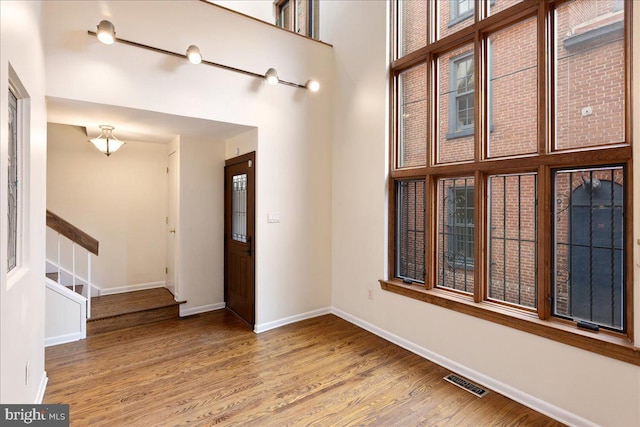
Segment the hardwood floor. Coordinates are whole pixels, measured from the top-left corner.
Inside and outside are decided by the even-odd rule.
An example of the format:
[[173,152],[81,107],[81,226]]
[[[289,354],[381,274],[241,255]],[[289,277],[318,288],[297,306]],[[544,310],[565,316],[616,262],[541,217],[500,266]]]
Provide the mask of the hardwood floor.
[[69,403],[71,426],[172,426],[176,425],[319,426],[373,425],[380,426],[452,425],[477,426],[499,425],[556,426],[560,423],[493,392],[481,399],[443,380],[448,371],[335,316],[326,315],[255,335],[234,315],[223,310],[176,320],[169,320],[97,335],[78,342],[46,348],[46,368],[49,378],[44,403]]

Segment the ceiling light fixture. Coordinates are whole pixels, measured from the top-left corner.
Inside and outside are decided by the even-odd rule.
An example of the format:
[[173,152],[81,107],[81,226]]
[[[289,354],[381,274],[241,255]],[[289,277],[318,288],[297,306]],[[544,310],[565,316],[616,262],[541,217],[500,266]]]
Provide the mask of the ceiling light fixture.
[[193,45],[190,45],[187,50],[186,55],[189,61],[193,64],[200,64],[202,60],[202,56],[200,50],[197,46]]
[[265,77],[267,81],[270,85],[275,85],[279,83],[279,79],[277,73],[277,71],[273,68],[269,68],[266,73]]
[[309,90],[313,92],[315,92],[319,91],[320,87],[320,83],[316,80],[315,79],[311,79],[306,82],[305,87]]
[[117,151],[124,143],[113,136],[112,131],[113,133],[114,127],[112,126],[104,125],[100,125],[101,133],[98,137],[90,140],[90,142],[94,144],[97,149],[108,156]]
[[97,29],[97,38],[103,43],[109,45],[114,43],[115,39],[115,27],[111,22],[107,20],[103,20],[98,24]]

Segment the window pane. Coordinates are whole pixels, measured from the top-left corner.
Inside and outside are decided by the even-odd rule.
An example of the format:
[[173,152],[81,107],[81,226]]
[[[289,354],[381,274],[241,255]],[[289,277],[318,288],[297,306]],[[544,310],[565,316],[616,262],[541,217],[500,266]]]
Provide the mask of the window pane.
[[437,259],[438,279],[437,286],[454,289],[473,294],[474,282],[474,182],[473,178],[451,178],[438,180],[438,238]]
[[398,48],[397,57],[401,57],[427,45],[427,8],[428,2],[423,0],[405,0],[397,2],[398,8]]
[[427,134],[426,99],[427,92],[426,77],[426,65],[422,64],[399,74],[398,80],[398,98],[399,102],[398,111],[398,142],[398,167],[404,167],[421,166],[426,164],[426,138]]
[[438,27],[439,39],[443,38],[453,33],[474,23],[475,19],[475,0],[451,0],[447,1],[438,1],[436,6],[437,10],[439,26]]
[[243,242],[247,242],[247,174],[245,174],[232,176],[232,239],[238,241]]
[[280,9],[279,26],[283,28],[288,29],[294,31],[293,24],[293,14],[291,6],[291,2],[288,0],[281,4]]
[[489,15],[494,15],[499,12],[508,8],[518,3],[522,2],[522,0],[485,0],[489,1],[490,7],[489,11]]
[[624,10],[616,8],[616,0],[577,0],[560,6],[556,11],[557,27],[557,35],[556,90],[557,94],[556,117],[556,149],[563,149],[600,145],[620,142],[624,141],[624,124],[625,120],[624,99],[625,84],[624,75],[625,56],[624,49]]
[[424,283],[425,271],[425,180],[413,180],[397,182],[396,187],[397,196],[396,205],[396,276],[405,278]]
[[8,130],[8,195],[8,263],[7,270],[8,272],[17,266],[17,223],[18,217],[17,213],[18,195],[18,158],[17,129],[18,125],[17,102],[16,96],[9,89],[8,94],[8,113],[9,117]]
[[489,104],[488,113],[490,130],[488,140],[488,157],[497,157],[533,153],[537,152],[537,109],[538,105],[537,88],[537,36],[536,19],[530,19],[490,36],[489,75]]
[[492,299],[534,308],[537,304],[536,284],[537,280],[536,217],[537,182],[535,174],[523,174],[519,175],[489,176],[489,284],[488,297]]
[[438,57],[438,84],[439,102],[437,123],[439,127],[438,162],[443,163],[456,162],[474,159],[474,91],[475,87],[474,72],[474,54],[472,45],[468,45]]
[[597,168],[555,172],[555,198],[556,202],[554,218],[555,235],[554,288],[554,314],[576,320],[584,320],[606,327],[618,330],[624,329],[624,220],[624,172],[622,166],[603,169]]

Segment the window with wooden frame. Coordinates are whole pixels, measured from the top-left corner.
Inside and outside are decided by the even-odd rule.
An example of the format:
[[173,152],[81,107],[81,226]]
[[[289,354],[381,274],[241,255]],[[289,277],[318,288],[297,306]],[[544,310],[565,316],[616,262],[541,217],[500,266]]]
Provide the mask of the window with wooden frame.
[[[391,65],[391,118],[389,200],[389,278],[380,281],[383,289],[639,365],[640,355],[633,343],[632,219],[631,164],[631,3],[614,0],[474,0],[467,2],[395,0],[393,18],[393,59]],[[453,10],[471,15],[457,25],[450,25]],[[452,131],[466,133],[450,139]]]
[[274,2],[276,13],[276,25],[280,27],[317,40],[319,36],[318,30],[319,26],[319,0],[277,0]]
[[7,244],[7,272],[12,270],[18,265],[18,236],[19,226],[18,222],[19,218],[18,210],[19,206],[19,157],[18,131],[19,125],[19,118],[18,98],[10,86],[8,93],[8,179],[8,186],[7,190],[8,208],[7,229],[8,227]]

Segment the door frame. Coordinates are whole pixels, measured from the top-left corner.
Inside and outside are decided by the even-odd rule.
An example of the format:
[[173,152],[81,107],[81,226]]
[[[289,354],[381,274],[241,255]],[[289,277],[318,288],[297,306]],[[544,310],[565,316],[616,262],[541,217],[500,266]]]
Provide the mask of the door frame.
[[227,169],[228,167],[245,163],[249,164],[247,172],[247,228],[246,233],[252,254],[250,258],[252,265],[252,282],[251,301],[252,307],[250,319],[244,319],[228,307],[226,307],[253,328],[255,327],[256,311],[255,263],[257,242],[255,230],[255,215],[256,185],[256,152],[253,151],[246,154],[225,160],[224,199],[224,299],[226,304],[228,300],[229,272],[228,265],[228,248],[229,236],[231,228],[231,199],[228,194]]

